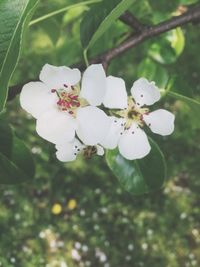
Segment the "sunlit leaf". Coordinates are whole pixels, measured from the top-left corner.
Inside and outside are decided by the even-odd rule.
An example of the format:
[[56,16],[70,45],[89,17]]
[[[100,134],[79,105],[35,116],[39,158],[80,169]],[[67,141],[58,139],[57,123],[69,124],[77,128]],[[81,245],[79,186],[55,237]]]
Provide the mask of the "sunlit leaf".
[[181,29],[179,28],[178,28],[166,33],[161,37],[160,37],[156,40],[158,41],[153,43],[150,47],[149,52],[148,51],[149,56],[158,62],[164,64],[170,64],[175,62],[182,52],[184,48],[185,44],[185,40],[184,35]]

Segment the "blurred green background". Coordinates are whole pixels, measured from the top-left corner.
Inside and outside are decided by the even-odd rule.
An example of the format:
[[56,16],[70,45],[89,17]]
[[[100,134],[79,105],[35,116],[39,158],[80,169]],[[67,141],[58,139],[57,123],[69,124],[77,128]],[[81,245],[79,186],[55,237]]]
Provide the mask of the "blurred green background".
[[[37,136],[34,119],[22,110],[18,98],[8,103],[6,109],[6,118],[14,126],[19,137],[23,139],[32,152],[36,163],[36,176],[33,182],[16,186],[1,186],[0,207],[0,266],[7,267],[90,267],[185,267],[200,266],[200,209],[199,205],[200,177],[200,125],[199,114],[192,111],[190,107],[179,101],[166,96],[158,106],[167,108],[176,114],[176,128],[174,134],[166,138],[158,137],[154,138],[159,144],[167,159],[168,171],[167,179],[164,189],[158,192],[138,197],[134,197],[123,190],[106,165],[104,158],[94,158],[90,160],[79,158],[76,162],[64,164],[56,160],[54,147]],[[177,29],[147,41],[114,60],[108,70],[109,74],[122,77],[127,81],[127,88],[130,88],[132,82],[139,77],[143,76],[156,81],[161,88],[165,87],[169,78],[174,77],[173,90],[196,99],[200,99],[200,58],[199,54],[200,34],[200,25],[196,24]],[[27,31],[21,58],[12,80],[13,85],[38,78],[39,71],[46,62],[55,65],[69,65],[83,61],[83,53],[80,41],[80,21],[90,6],[81,6],[32,26]],[[196,4],[196,0],[180,0],[170,1],[143,0],[135,1],[130,10],[144,23],[155,24],[186,11],[188,4]],[[108,31],[103,35],[89,52],[90,58],[116,45],[130,33],[132,29],[117,20]],[[80,1],[56,0],[42,0],[37,8],[34,18]]]

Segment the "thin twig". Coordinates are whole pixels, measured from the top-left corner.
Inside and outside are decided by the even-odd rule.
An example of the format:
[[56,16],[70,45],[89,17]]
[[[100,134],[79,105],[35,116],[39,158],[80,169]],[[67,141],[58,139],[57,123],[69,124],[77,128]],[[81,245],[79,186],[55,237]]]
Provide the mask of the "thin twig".
[[140,32],[144,29],[145,25],[144,25],[134,16],[128,11],[127,11],[122,15],[120,16],[120,20],[126,24],[128,25],[136,31],[134,32]]
[[199,18],[200,20],[200,5],[198,5],[182,15],[175,17],[160,23],[160,24],[153,26],[145,27],[143,31],[139,33],[133,35],[129,38],[123,42],[117,47],[113,48],[101,55],[90,61],[93,63],[103,62],[104,66],[108,66],[111,60],[116,57],[146,40],[159,35],[170,30],[183,25],[192,22],[196,22]]

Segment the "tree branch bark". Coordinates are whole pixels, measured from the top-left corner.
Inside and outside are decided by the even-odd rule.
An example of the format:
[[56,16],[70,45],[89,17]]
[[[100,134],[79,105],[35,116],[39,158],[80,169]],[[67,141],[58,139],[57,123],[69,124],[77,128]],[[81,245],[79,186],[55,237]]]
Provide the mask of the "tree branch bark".
[[134,16],[130,12],[126,11],[125,13],[120,16],[120,20],[135,30],[135,32],[140,32],[144,29],[145,25],[144,25]]
[[[194,23],[200,21],[200,4],[190,9],[188,11],[181,15],[170,19],[153,26],[147,26],[143,25],[133,16],[129,13],[124,13],[126,14],[120,18],[137,32],[131,36],[116,47],[111,49],[100,55],[91,60],[90,59],[90,63],[102,63],[106,69],[111,61],[116,57],[122,54],[132,48],[148,39],[152,38],[170,30],[184,25],[188,23]],[[8,95],[8,100],[12,100],[16,95],[20,93],[23,84],[10,87]],[[80,63],[76,65],[81,67]]]
[[175,17],[160,23],[160,24],[153,26],[146,26],[142,31],[138,33],[133,35],[129,38],[123,42],[117,47],[113,48],[91,61],[93,63],[103,62],[105,69],[108,65],[112,59],[118,56],[146,40],[152,38],[161,34],[177,27],[183,26],[183,25],[188,23],[195,22],[200,19],[200,5],[199,5],[194,8],[189,9],[189,11],[188,11],[182,15]]

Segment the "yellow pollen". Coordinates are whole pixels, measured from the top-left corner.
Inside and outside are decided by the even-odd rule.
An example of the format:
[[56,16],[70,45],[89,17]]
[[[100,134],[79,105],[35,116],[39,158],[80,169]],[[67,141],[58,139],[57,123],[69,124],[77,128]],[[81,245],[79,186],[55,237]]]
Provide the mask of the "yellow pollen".
[[118,112],[117,114],[124,118],[125,118],[126,122],[125,127],[125,129],[129,129],[131,126],[134,121],[137,125],[141,126],[144,126],[143,117],[143,115],[148,113],[149,111],[149,109],[147,108],[142,108],[137,105],[133,100],[131,97],[129,97],[128,102],[128,108],[124,110]]

